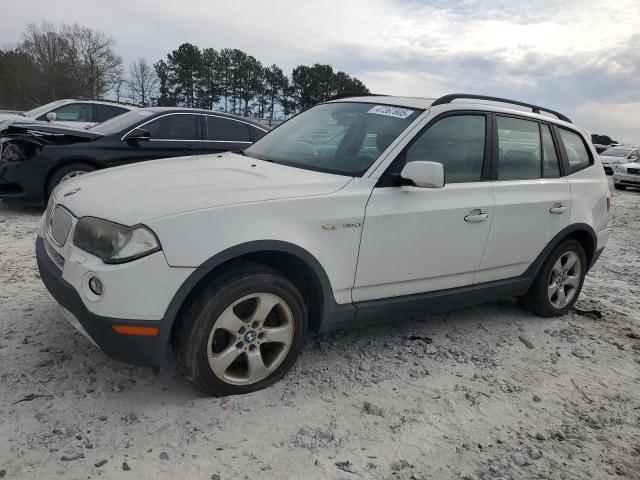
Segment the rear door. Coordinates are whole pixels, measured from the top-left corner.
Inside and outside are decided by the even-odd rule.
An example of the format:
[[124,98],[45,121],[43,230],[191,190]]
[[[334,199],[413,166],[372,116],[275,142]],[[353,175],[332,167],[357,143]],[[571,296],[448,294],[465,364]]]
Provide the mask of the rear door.
[[238,120],[218,115],[204,115],[204,137],[201,146],[201,153],[212,153],[231,150],[242,150],[252,143],[250,127],[248,123]]
[[514,116],[495,115],[494,128],[493,166],[495,210],[487,244],[480,268],[473,283],[479,283],[515,277],[522,274],[556,234],[568,225],[572,206],[571,188],[566,178],[562,176],[562,168],[555,130],[546,123]]

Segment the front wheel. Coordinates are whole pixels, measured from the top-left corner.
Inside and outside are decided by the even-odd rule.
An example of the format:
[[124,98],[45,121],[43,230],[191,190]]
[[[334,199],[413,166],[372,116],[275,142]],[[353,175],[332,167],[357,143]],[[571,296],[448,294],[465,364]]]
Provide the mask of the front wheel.
[[49,197],[56,186],[61,183],[87,173],[94,171],[96,169],[90,165],[82,163],[74,163],[72,164],[68,164],[60,168],[51,175],[47,182],[46,191],[47,198]]
[[241,264],[220,272],[210,286],[205,289],[186,313],[174,336],[174,346],[177,362],[185,375],[205,394],[216,396],[240,394],[263,389],[283,377],[300,353],[307,328],[307,314],[303,299],[296,287],[285,277],[273,269],[257,264]]
[[547,259],[532,284],[529,291],[523,299],[526,307],[541,316],[548,317],[561,315],[567,312],[575,303],[580,293],[586,273],[586,258],[584,250],[580,243],[572,239],[568,239],[559,244]]

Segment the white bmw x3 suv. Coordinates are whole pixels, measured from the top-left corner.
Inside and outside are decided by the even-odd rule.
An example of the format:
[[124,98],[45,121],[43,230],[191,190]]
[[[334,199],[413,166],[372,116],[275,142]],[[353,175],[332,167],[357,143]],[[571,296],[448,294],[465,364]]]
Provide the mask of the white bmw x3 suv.
[[[40,276],[70,321],[107,354],[124,362],[159,366],[169,346],[186,376],[208,395],[240,394],[264,388],[283,376],[299,355],[306,333],[359,326],[378,321],[391,321],[513,296],[542,316],[561,315],[571,308],[579,294],[586,274],[601,253],[608,239],[609,190],[605,174],[587,134],[559,113],[511,100],[458,94],[432,99],[373,96],[340,99],[318,105],[283,123],[242,152],[153,161],[89,174],[62,184],[54,191],[43,219],[36,247]],[[507,107],[507,103],[528,107],[528,111]]]

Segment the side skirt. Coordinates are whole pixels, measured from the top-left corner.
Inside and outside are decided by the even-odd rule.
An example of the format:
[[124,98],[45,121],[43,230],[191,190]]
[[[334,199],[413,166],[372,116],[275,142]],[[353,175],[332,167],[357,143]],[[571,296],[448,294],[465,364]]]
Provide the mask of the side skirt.
[[533,279],[529,277],[518,277],[510,279],[500,280],[486,283],[424,293],[381,299],[372,300],[355,303],[356,313],[351,326],[358,326],[375,323],[393,321],[413,317],[419,317],[435,313],[462,308],[510,297],[522,295],[526,293]]

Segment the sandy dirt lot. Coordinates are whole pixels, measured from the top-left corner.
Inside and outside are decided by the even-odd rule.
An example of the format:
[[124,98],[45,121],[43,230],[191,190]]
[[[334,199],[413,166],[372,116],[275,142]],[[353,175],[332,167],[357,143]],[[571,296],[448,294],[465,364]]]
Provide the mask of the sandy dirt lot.
[[640,478],[640,191],[612,192],[611,238],[604,255],[588,277],[576,311],[555,319],[542,319],[520,309],[513,301],[504,301],[412,321],[310,338],[297,366],[280,383],[264,391],[240,397],[206,399],[178,375],[170,357],[157,376],[151,369],[128,366],[111,360],[84,339],[66,321],[38,278],[33,248],[40,211],[0,207],[0,479],[90,478],[219,479],[241,478],[346,479],[525,479]]

